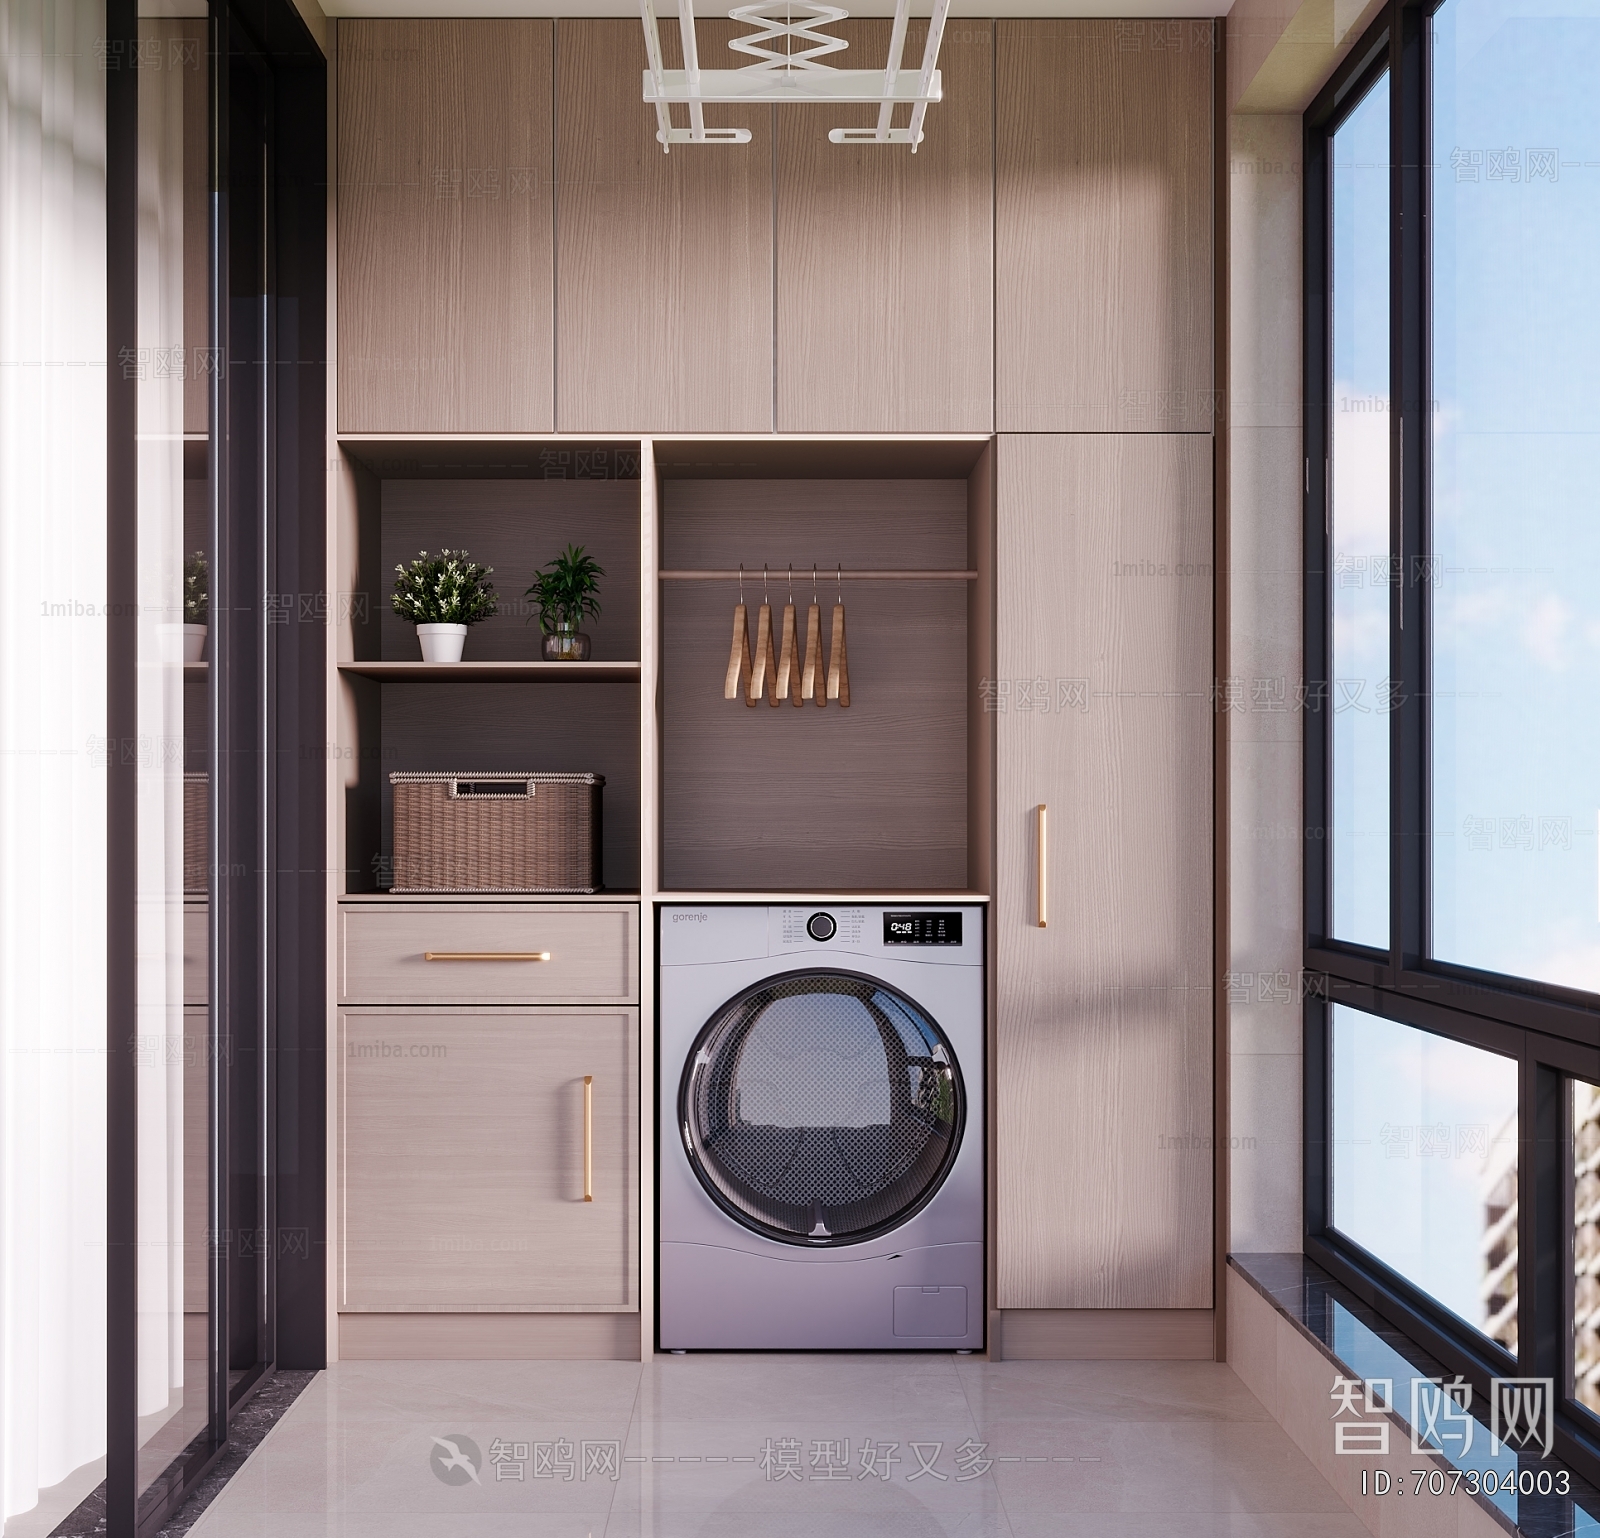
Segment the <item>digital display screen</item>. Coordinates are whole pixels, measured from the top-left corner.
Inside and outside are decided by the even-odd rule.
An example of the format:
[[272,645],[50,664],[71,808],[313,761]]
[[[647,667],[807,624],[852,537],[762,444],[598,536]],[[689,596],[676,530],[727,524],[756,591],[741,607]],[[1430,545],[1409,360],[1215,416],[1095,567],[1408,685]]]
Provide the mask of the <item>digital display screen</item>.
[[958,946],[962,944],[962,914],[958,912],[920,912],[916,913],[885,913],[883,921],[883,940],[885,945],[951,945]]

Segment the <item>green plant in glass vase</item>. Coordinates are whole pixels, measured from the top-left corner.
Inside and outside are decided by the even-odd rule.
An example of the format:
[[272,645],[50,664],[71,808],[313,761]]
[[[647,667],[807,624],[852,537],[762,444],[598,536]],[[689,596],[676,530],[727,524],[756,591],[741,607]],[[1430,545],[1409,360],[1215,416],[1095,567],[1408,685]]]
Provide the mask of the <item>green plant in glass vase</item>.
[[587,661],[591,648],[591,638],[577,629],[584,619],[600,614],[599,580],[606,572],[583,546],[570,544],[535,575],[534,583],[525,591],[538,607],[542,633],[541,654],[546,660]]
[[466,551],[443,549],[434,557],[424,550],[408,564],[395,566],[396,577],[391,602],[394,613],[415,625],[425,662],[460,662],[468,627],[487,619],[498,611],[494,585],[487,580],[494,570],[473,562]]

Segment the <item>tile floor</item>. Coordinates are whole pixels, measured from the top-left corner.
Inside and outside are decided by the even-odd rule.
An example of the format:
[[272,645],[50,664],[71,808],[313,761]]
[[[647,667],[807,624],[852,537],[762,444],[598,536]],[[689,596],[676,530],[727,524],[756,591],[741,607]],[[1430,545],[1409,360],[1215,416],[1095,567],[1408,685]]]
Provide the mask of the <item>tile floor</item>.
[[653,1362],[341,1363],[315,1378],[191,1530],[191,1538],[684,1538],[1044,1538],[1182,1534],[1186,1538],[1362,1538],[1365,1529],[1227,1366],[1207,1363],[996,1362],[936,1356],[690,1356]]

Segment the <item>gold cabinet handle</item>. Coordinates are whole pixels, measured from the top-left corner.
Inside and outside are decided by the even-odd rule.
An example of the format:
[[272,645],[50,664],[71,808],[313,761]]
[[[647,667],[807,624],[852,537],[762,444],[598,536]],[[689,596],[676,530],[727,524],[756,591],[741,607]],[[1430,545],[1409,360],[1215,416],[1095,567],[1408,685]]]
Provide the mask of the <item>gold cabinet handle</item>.
[[1048,866],[1047,805],[1041,804],[1036,807],[1036,847],[1037,927],[1043,929],[1047,927],[1048,915]]
[[583,1153],[584,1175],[584,1191],[583,1200],[587,1203],[593,1202],[592,1178],[593,1082],[593,1075],[585,1075],[583,1081],[583,1128],[584,1146]]
[[537,952],[466,952],[426,951],[423,958],[427,962],[492,962],[499,961],[522,962],[547,962],[551,960],[551,953],[547,951]]

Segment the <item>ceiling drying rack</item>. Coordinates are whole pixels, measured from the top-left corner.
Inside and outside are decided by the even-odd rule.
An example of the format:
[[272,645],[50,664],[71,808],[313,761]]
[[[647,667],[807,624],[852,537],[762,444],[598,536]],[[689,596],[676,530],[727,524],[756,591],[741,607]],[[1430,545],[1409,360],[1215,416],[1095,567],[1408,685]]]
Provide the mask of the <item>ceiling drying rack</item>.
[[[684,69],[665,69],[654,0],[640,0],[648,63],[643,75],[643,100],[656,108],[657,138],[667,153],[673,144],[750,143],[748,128],[707,128],[703,109],[706,104],[806,103],[876,105],[879,110],[875,127],[832,128],[827,137],[835,144],[887,143],[909,145],[914,153],[921,142],[927,105],[942,100],[942,76],[936,65],[950,0],[934,0],[920,69],[902,69],[910,11],[909,0],[897,0],[885,65],[876,69],[842,69],[820,62],[824,56],[847,49],[849,41],[822,29],[848,17],[842,7],[801,0],[778,0],[738,6],[728,12],[730,19],[759,29],[729,42],[729,50],[754,57],[757,62],[734,69],[701,69],[697,47],[693,0],[678,0]],[[688,107],[689,127],[673,126],[670,109],[679,103]],[[911,108],[908,127],[893,127],[894,110],[903,103]]]

